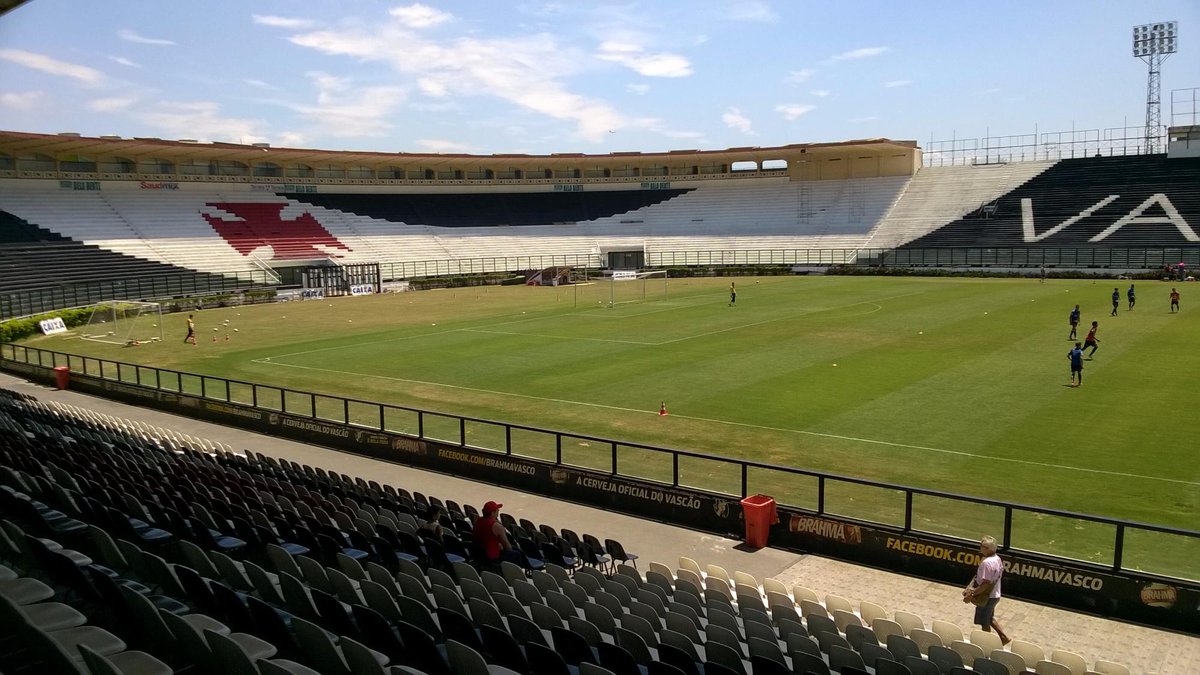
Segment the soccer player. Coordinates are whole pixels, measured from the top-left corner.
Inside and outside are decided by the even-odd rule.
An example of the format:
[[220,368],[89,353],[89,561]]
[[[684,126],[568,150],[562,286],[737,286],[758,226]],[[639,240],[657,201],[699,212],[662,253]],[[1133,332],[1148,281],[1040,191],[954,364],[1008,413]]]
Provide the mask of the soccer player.
[[1094,320],[1091,324],[1091,328],[1084,342],[1084,348],[1091,347],[1091,350],[1088,355],[1088,359],[1091,360],[1098,346],[1098,338],[1095,336],[1098,329],[1098,322]]
[[1120,298],[1120,293],[1118,288],[1114,288],[1112,295],[1112,311],[1110,316],[1117,316],[1118,309]]
[[1128,310],[1133,310],[1135,303],[1135,290],[1133,284],[1131,284],[1127,292],[1128,306]]
[[1080,386],[1082,382],[1083,354],[1081,343],[1077,341],[1073,349],[1068,352],[1068,358],[1070,362],[1071,376],[1071,387],[1076,387]]
[[1070,313],[1069,318],[1070,329],[1071,328],[1068,340],[1073,340],[1077,339],[1077,326],[1080,320],[1080,307],[1078,303]]
[[196,346],[195,328],[193,319],[193,315],[189,314],[187,321],[187,334],[184,341],[186,343],[190,343]]
[[1171,313],[1175,313],[1179,311],[1179,299],[1180,295],[1175,288],[1172,288],[1170,295],[1170,307]]
[[730,290],[730,295],[729,306],[735,306],[736,302],[736,292],[735,283],[731,281]]

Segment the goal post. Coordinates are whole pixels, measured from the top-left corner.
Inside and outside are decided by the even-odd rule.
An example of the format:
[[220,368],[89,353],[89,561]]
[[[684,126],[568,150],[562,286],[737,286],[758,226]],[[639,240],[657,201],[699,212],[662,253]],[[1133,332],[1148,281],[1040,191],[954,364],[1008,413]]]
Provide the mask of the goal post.
[[653,270],[651,271],[616,271],[608,278],[609,290],[609,306],[615,306],[628,303],[664,299],[667,294],[667,275],[665,270]]
[[162,311],[160,303],[120,300],[98,303],[91,306],[92,310],[86,323],[80,330],[80,339],[126,346],[163,340]]

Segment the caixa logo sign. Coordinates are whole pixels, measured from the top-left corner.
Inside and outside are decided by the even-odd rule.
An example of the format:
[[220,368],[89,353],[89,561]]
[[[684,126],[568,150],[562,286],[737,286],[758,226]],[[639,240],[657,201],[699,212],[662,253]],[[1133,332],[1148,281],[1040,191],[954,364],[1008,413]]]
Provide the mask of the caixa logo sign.
[[67,328],[62,318],[58,317],[53,317],[51,318],[39,321],[39,328],[43,334],[48,335],[66,332]]
[[356,284],[350,286],[350,294],[353,296],[367,295],[374,294],[375,288],[373,284]]
[[325,293],[323,289],[303,289],[300,295],[302,299],[306,300],[315,299],[322,299],[325,297]]

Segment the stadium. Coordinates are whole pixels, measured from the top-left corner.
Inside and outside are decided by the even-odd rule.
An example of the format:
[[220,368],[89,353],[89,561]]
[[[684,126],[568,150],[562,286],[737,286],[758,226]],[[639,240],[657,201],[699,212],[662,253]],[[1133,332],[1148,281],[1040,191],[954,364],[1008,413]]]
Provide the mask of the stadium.
[[[1194,273],[1200,266],[1200,132],[1196,90],[1176,90],[1169,123],[924,142],[877,137],[717,149],[544,153],[392,152],[109,134],[0,131],[0,610],[17,639],[0,642],[3,669],[74,673],[830,673],[1187,673],[1200,657],[1200,484],[1188,398],[1195,369]],[[959,590],[980,564],[979,538],[991,534],[1004,560],[1003,633],[973,627]],[[493,501],[512,557],[493,561],[476,527]],[[1069,350],[1088,336],[1090,347],[1068,382]],[[1063,320],[1081,306],[1078,331]]]

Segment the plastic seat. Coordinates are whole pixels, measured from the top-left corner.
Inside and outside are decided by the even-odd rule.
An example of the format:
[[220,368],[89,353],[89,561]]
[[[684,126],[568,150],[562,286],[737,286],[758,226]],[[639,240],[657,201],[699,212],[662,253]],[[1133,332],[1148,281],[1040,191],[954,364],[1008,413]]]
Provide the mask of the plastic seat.
[[937,665],[930,661],[916,657],[909,656],[904,658],[904,663],[913,675],[943,675]]
[[943,673],[947,673],[956,668],[961,668],[965,665],[962,656],[951,648],[939,645],[929,645],[928,650],[928,660],[938,666],[938,669]]
[[997,648],[993,650],[989,653],[989,657],[992,661],[1003,664],[1007,669],[1010,675],[1019,675],[1027,670],[1027,664],[1024,658],[1018,653]]
[[837,645],[830,646],[829,657],[829,666],[831,671],[838,672],[842,672],[844,668],[851,667],[866,670],[866,665],[864,660],[860,654],[854,650]]
[[983,649],[985,653],[989,653],[994,650],[1003,648],[1003,645],[999,637],[993,632],[974,629],[970,635],[970,642],[979,646]]
[[1010,675],[1010,670],[1006,664],[984,657],[974,659],[971,663],[971,670],[980,675]]
[[950,648],[959,654],[965,664],[972,664],[976,659],[985,658],[987,652],[980,646],[963,640],[956,640],[949,644]]
[[1038,675],[1074,675],[1072,669],[1067,665],[1053,661],[1047,660],[1040,660],[1035,665],[1034,672]]
[[80,645],[78,648],[89,671],[94,675],[172,675],[174,669],[153,656],[144,652],[129,650],[108,657],[104,656],[84,645]]
[[1086,662],[1082,656],[1076,653],[1060,649],[1056,649],[1051,653],[1050,660],[1065,665],[1071,669],[1072,675],[1084,675],[1088,670]]

